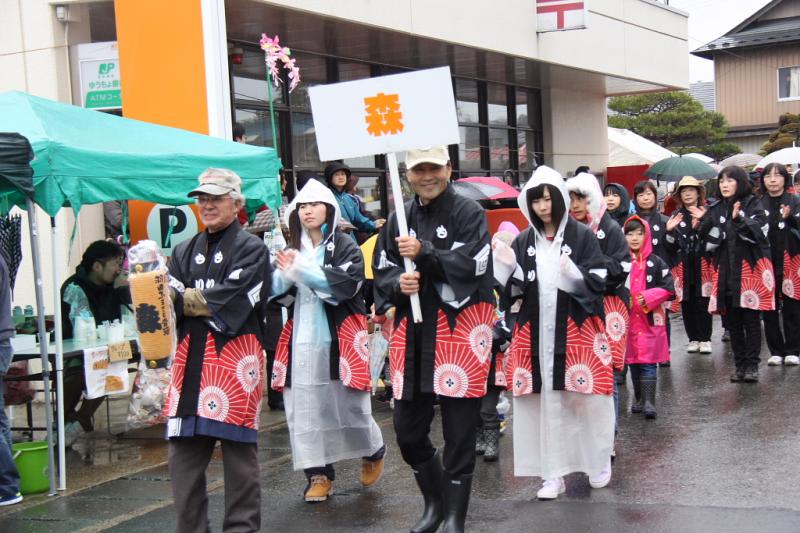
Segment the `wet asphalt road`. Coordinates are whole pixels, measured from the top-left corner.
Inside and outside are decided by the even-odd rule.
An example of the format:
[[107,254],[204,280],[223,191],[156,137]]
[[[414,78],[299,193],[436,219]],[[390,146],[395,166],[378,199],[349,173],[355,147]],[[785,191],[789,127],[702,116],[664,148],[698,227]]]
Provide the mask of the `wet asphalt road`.
[[[567,478],[567,493],[554,502],[536,502],[539,478],[514,478],[510,431],[501,440],[501,457],[498,463],[477,462],[467,531],[653,532],[800,532],[800,463],[798,459],[800,432],[797,410],[800,400],[800,368],[762,367],[759,384],[732,384],[727,380],[733,366],[727,345],[720,342],[719,321],[715,321],[713,355],[684,354],[685,337],[679,316],[673,322],[673,366],[659,370],[658,419],[650,422],[629,413],[631,384],[621,390],[622,414],[613,479],[607,489],[590,489],[586,475],[574,474]],[[376,403],[376,415],[388,447],[386,469],[380,483],[370,490],[359,487],[359,461],[347,461],[337,465],[336,494],[329,502],[311,505],[304,503],[301,496],[305,483],[302,472],[291,471],[287,430],[280,427],[261,434],[259,449],[262,465],[262,530],[285,532],[333,531],[338,532],[405,532],[418,516],[422,505],[409,468],[403,463],[395,444],[389,407]],[[175,519],[165,465],[63,497],[0,518],[0,531],[115,531],[131,533],[174,530]],[[221,465],[216,457],[209,469],[211,530],[221,531],[224,501]],[[437,417],[435,440],[441,442]]]

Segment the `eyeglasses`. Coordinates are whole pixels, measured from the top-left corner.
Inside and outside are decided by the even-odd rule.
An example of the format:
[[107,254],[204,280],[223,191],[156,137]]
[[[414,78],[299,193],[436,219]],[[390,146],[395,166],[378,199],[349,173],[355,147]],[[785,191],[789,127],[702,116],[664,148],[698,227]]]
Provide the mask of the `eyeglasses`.
[[196,197],[196,203],[199,205],[203,205],[208,204],[217,205],[221,203],[226,200],[231,199],[229,195],[220,196],[206,195],[200,195]]

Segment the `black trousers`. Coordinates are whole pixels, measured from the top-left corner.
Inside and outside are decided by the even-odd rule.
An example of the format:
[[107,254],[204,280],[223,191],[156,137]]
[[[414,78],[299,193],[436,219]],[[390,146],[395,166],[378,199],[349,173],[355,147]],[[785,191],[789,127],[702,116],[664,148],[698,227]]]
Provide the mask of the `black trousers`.
[[482,427],[486,429],[499,429],[500,425],[500,418],[497,409],[497,404],[499,399],[500,393],[504,390],[503,387],[499,387],[492,384],[487,386],[487,394],[481,399],[480,416],[478,427]]
[[[181,533],[204,533],[211,530],[208,519],[208,503],[206,471],[214,450],[217,439],[203,436],[186,437],[169,440],[169,470],[177,519],[176,532]],[[225,493],[225,512],[222,531],[257,532],[261,527],[261,490],[259,476],[259,464],[256,444],[220,439],[223,458]]]
[[[475,462],[476,428],[478,423],[482,398],[454,398],[439,396],[439,403],[441,411],[444,440],[443,468],[450,476],[455,477],[473,473]],[[436,451],[430,439],[431,424],[434,416],[434,402],[435,394],[415,391],[412,400],[394,400],[394,426],[400,451],[405,462],[413,467],[429,460]]]
[[684,295],[684,299],[681,303],[682,315],[686,333],[690,341],[706,342],[711,340],[712,330],[712,317],[708,310],[709,298],[704,298],[693,284]]
[[[790,355],[800,355],[800,301],[785,296],[778,300],[779,310],[762,312],[766,341],[771,354],[783,357]],[[782,321],[783,331],[780,330]]]
[[727,314],[727,324],[731,339],[731,347],[734,357],[736,368],[745,370],[757,367],[760,361],[759,357],[761,346],[761,325],[758,311],[732,306],[730,297],[726,302]]

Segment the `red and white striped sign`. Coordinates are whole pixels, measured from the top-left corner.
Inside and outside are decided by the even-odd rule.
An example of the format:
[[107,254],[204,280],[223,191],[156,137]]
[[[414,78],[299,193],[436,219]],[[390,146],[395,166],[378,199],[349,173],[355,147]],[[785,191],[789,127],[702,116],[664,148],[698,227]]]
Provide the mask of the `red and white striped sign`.
[[582,29],[586,27],[586,23],[585,2],[572,0],[537,0],[537,32],[543,32],[558,31],[576,29]]

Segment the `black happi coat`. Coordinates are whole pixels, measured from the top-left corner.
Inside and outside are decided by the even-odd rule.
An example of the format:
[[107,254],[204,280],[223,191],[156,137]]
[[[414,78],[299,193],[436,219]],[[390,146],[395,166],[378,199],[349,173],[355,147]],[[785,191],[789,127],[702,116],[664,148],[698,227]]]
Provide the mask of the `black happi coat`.
[[625,284],[627,273],[623,268],[622,263],[629,260],[630,254],[626,239],[620,226],[607,211],[602,217],[596,233],[601,252],[604,256],[605,267],[607,271],[605,295],[603,301],[607,337],[612,349],[613,359],[613,369],[618,370],[624,369],[624,359],[627,341],[627,325],[629,318],[628,303],[630,299],[629,291]]
[[[773,198],[766,194],[761,198],[761,202],[769,221],[769,238],[771,253],[776,280],[776,296],[781,295],[800,301],[800,198],[785,191],[781,196]],[[781,205],[789,206],[791,211],[790,215],[787,219],[783,219],[780,210]]]
[[270,268],[268,251],[261,240],[242,229],[237,220],[217,235],[213,235],[209,244],[209,234],[206,230],[176,247],[169,265],[171,284],[201,290],[213,317],[191,317],[183,315],[183,300],[180,290],[176,293],[175,306],[179,329],[178,347],[173,365],[168,411],[171,418],[168,430],[168,437],[185,437],[197,434],[244,442],[256,442],[265,367],[263,340],[265,309],[270,283]]
[[668,218],[654,207],[652,211],[647,214],[637,208],[637,215],[649,223],[651,234],[652,252],[657,255],[667,263],[670,268],[674,265],[675,259],[669,250],[666,245],[666,225]]
[[759,200],[750,194],[741,199],[741,212],[735,220],[731,218],[732,202],[718,201],[711,204],[701,222],[699,233],[707,251],[713,254],[712,265],[714,269],[713,284],[709,305],[709,312],[726,313],[726,297],[730,298],[734,307],[762,311],[774,309],[775,280],[768,237],[768,218]]
[[705,297],[711,297],[713,278],[712,254],[708,252],[702,242],[699,232],[692,227],[692,214],[682,206],[674,212],[674,216],[679,213],[683,214],[683,219],[676,228],[666,234],[665,239],[667,250],[674,259],[672,271],[675,289],[675,297],[669,309],[676,312],[680,309],[680,304],[690,292],[690,287],[695,287],[695,293]]
[[[343,385],[362,391],[371,390],[368,337],[365,306],[362,291],[364,280],[364,261],[362,253],[352,238],[337,230],[321,245],[325,247],[322,269],[330,289],[330,295],[317,292],[324,306],[331,338],[329,364],[331,380],[341,380]],[[290,318],[284,326],[277,345],[275,362],[271,379],[271,387],[279,391],[291,386],[291,364],[294,321],[294,302],[298,287],[294,286],[283,294],[273,295],[272,300],[288,307]],[[337,303],[328,303],[325,299],[331,297]],[[299,327],[309,327],[300,323]]]
[[423,320],[420,325],[413,322],[409,297],[401,293],[398,280],[404,269],[395,238],[399,235],[396,217],[392,214],[380,233],[373,258],[374,288],[376,312],[382,314],[392,307],[396,307],[395,328],[390,344],[391,381],[396,399],[411,399],[414,390],[452,397],[481,397],[485,394],[491,355],[492,325],[494,321],[494,304],[490,241],[484,212],[478,203],[457,195],[449,185],[442,194],[427,205],[421,205],[417,198],[406,202],[405,207],[410,234],[422,242],[422,250],[415,260],[416,270],[421,273],[420,296]]
[[[514,331],[512,343],[506,353],[506,381],[515,396],[541,392],[543,378],[540,365],[539,328],[540,321],[555,323],[553,389],[592,394],[613,394],[612,355],[604,331],[602,296],[606,289],[606,281],[603,275],[606,267],[606,258],[601,251],[595,234],[586,226],[568,217],[564,230],[561,255],[567,255],[575,264],[582,275],[589,293],[579,296],[558,289],[555,316],[541,317],[539,306],[539,276],[537,270],[535,229],[530,227],[518,235],[512,244],[517,260],[517,267],[506,286],[506,293],[511,299],[523,298]],[[579,371],[570,371],[577,368],[586,369],[592,374],[590,380]]]

